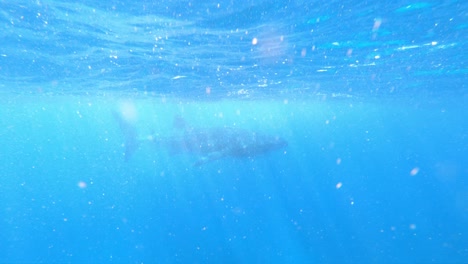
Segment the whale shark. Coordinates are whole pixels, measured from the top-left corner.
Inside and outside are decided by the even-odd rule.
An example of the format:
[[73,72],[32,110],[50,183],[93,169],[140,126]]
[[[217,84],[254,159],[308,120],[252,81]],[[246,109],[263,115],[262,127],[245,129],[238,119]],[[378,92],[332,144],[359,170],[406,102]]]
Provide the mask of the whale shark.
[[124,157],[127,162],[136,150],[137,151],[142,144],[149,144],[159,149],[165,149],[172,154],[186,153],[196,155],[197,161],[192,165],[197,166],[213,161],[224,158],[250,158],[284,148],[288,145],[287,141],[280,136],[264,134],[260,132],[234,127],[207,127],[209,128],[188,126],[183,118],[179,116],[174,117],[173,125],[175,132],[169,136],[161,136],[157,134],[152,134],[144,137],[140,137],[134,124],[128,120],[121,114],[114,112],[114,116],[118,123],[125,140],[124,146],[125,148]]

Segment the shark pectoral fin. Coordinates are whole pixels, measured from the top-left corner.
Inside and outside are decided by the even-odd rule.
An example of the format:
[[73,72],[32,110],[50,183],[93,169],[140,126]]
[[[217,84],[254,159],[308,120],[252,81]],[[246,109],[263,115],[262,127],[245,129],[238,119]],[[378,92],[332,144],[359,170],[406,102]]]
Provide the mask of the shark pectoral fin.
[[202,165],[209,161],[207,157],[203,157],[199,159],[194,163],[193,164],[194,167],[197,167]]
[[200,166],[206,163],[222,158],[226,156],[226,153],[224,152],[213,152],[206,156],[204,156],[196,161],[193,165],[194,166]]

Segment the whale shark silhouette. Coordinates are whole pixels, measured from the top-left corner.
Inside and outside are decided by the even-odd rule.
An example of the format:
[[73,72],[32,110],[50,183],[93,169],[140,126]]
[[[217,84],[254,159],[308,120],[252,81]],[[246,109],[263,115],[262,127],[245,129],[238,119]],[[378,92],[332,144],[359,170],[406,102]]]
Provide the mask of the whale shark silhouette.
[[144,137],[139,137],[137,130],[134,124],[124,118],[121,114],[114,112],[114,116],[118,122],[125,139],[125,148],[124,157],[127,162],[135,151],[144,143],[150,143],[156,147],[167,149],[171,154],[188,153],[196,155],[198,159],[193,165],[198,166],[208,162],[228,157],[237,158],[251,158],[266,153],[286,147],[288,145],[287,141],[278,136],[272,135],[268,135],[244,129],[233,127],[223,127],[201,128],[187,126],[184,119],[178,116],[175,117],[173,124],[177,132],[170,136],[164,137],[154,134]]

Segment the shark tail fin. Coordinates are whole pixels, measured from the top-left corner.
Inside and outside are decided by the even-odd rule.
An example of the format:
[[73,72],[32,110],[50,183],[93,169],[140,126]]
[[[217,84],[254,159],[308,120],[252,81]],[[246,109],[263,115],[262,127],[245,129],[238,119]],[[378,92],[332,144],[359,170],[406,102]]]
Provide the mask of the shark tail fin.
[[139,142],[136,128],[131,120],[127,118],[121,113],[114,111],[113,114],[114,117],[117,121],[122,132],[124,136],[125,141],[124,145],[125,149],[124,155],[125,161],[128,161],[133,154],[139,147]]
[[186,125],[185,121],[183,117],[179,115],[176,115],[173,120],[173,127],[176,129],[180,130],[184,130],[186,129]]

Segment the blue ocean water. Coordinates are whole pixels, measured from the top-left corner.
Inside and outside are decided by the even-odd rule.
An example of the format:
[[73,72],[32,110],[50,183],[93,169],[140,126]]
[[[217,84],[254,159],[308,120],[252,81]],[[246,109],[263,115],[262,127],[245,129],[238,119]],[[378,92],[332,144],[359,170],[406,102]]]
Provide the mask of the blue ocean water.
[[[0,1],[0,106],[0,263],[433,263],[468,263],[468,118],[467,57],[468,3],[456,0],[440,1],[261,1],[23,1]],[[222,147],[207,153],[195,153],[172,146],[183,137],[191,147],[218,142]],[[287,141],[287,146],[278,146],[263,153],[231,151],[238,146],[259,150],[274,135]],[[210,138],[194,137],[193,131],[210,131]],[[224,132],[233,130],[237,137]]]

